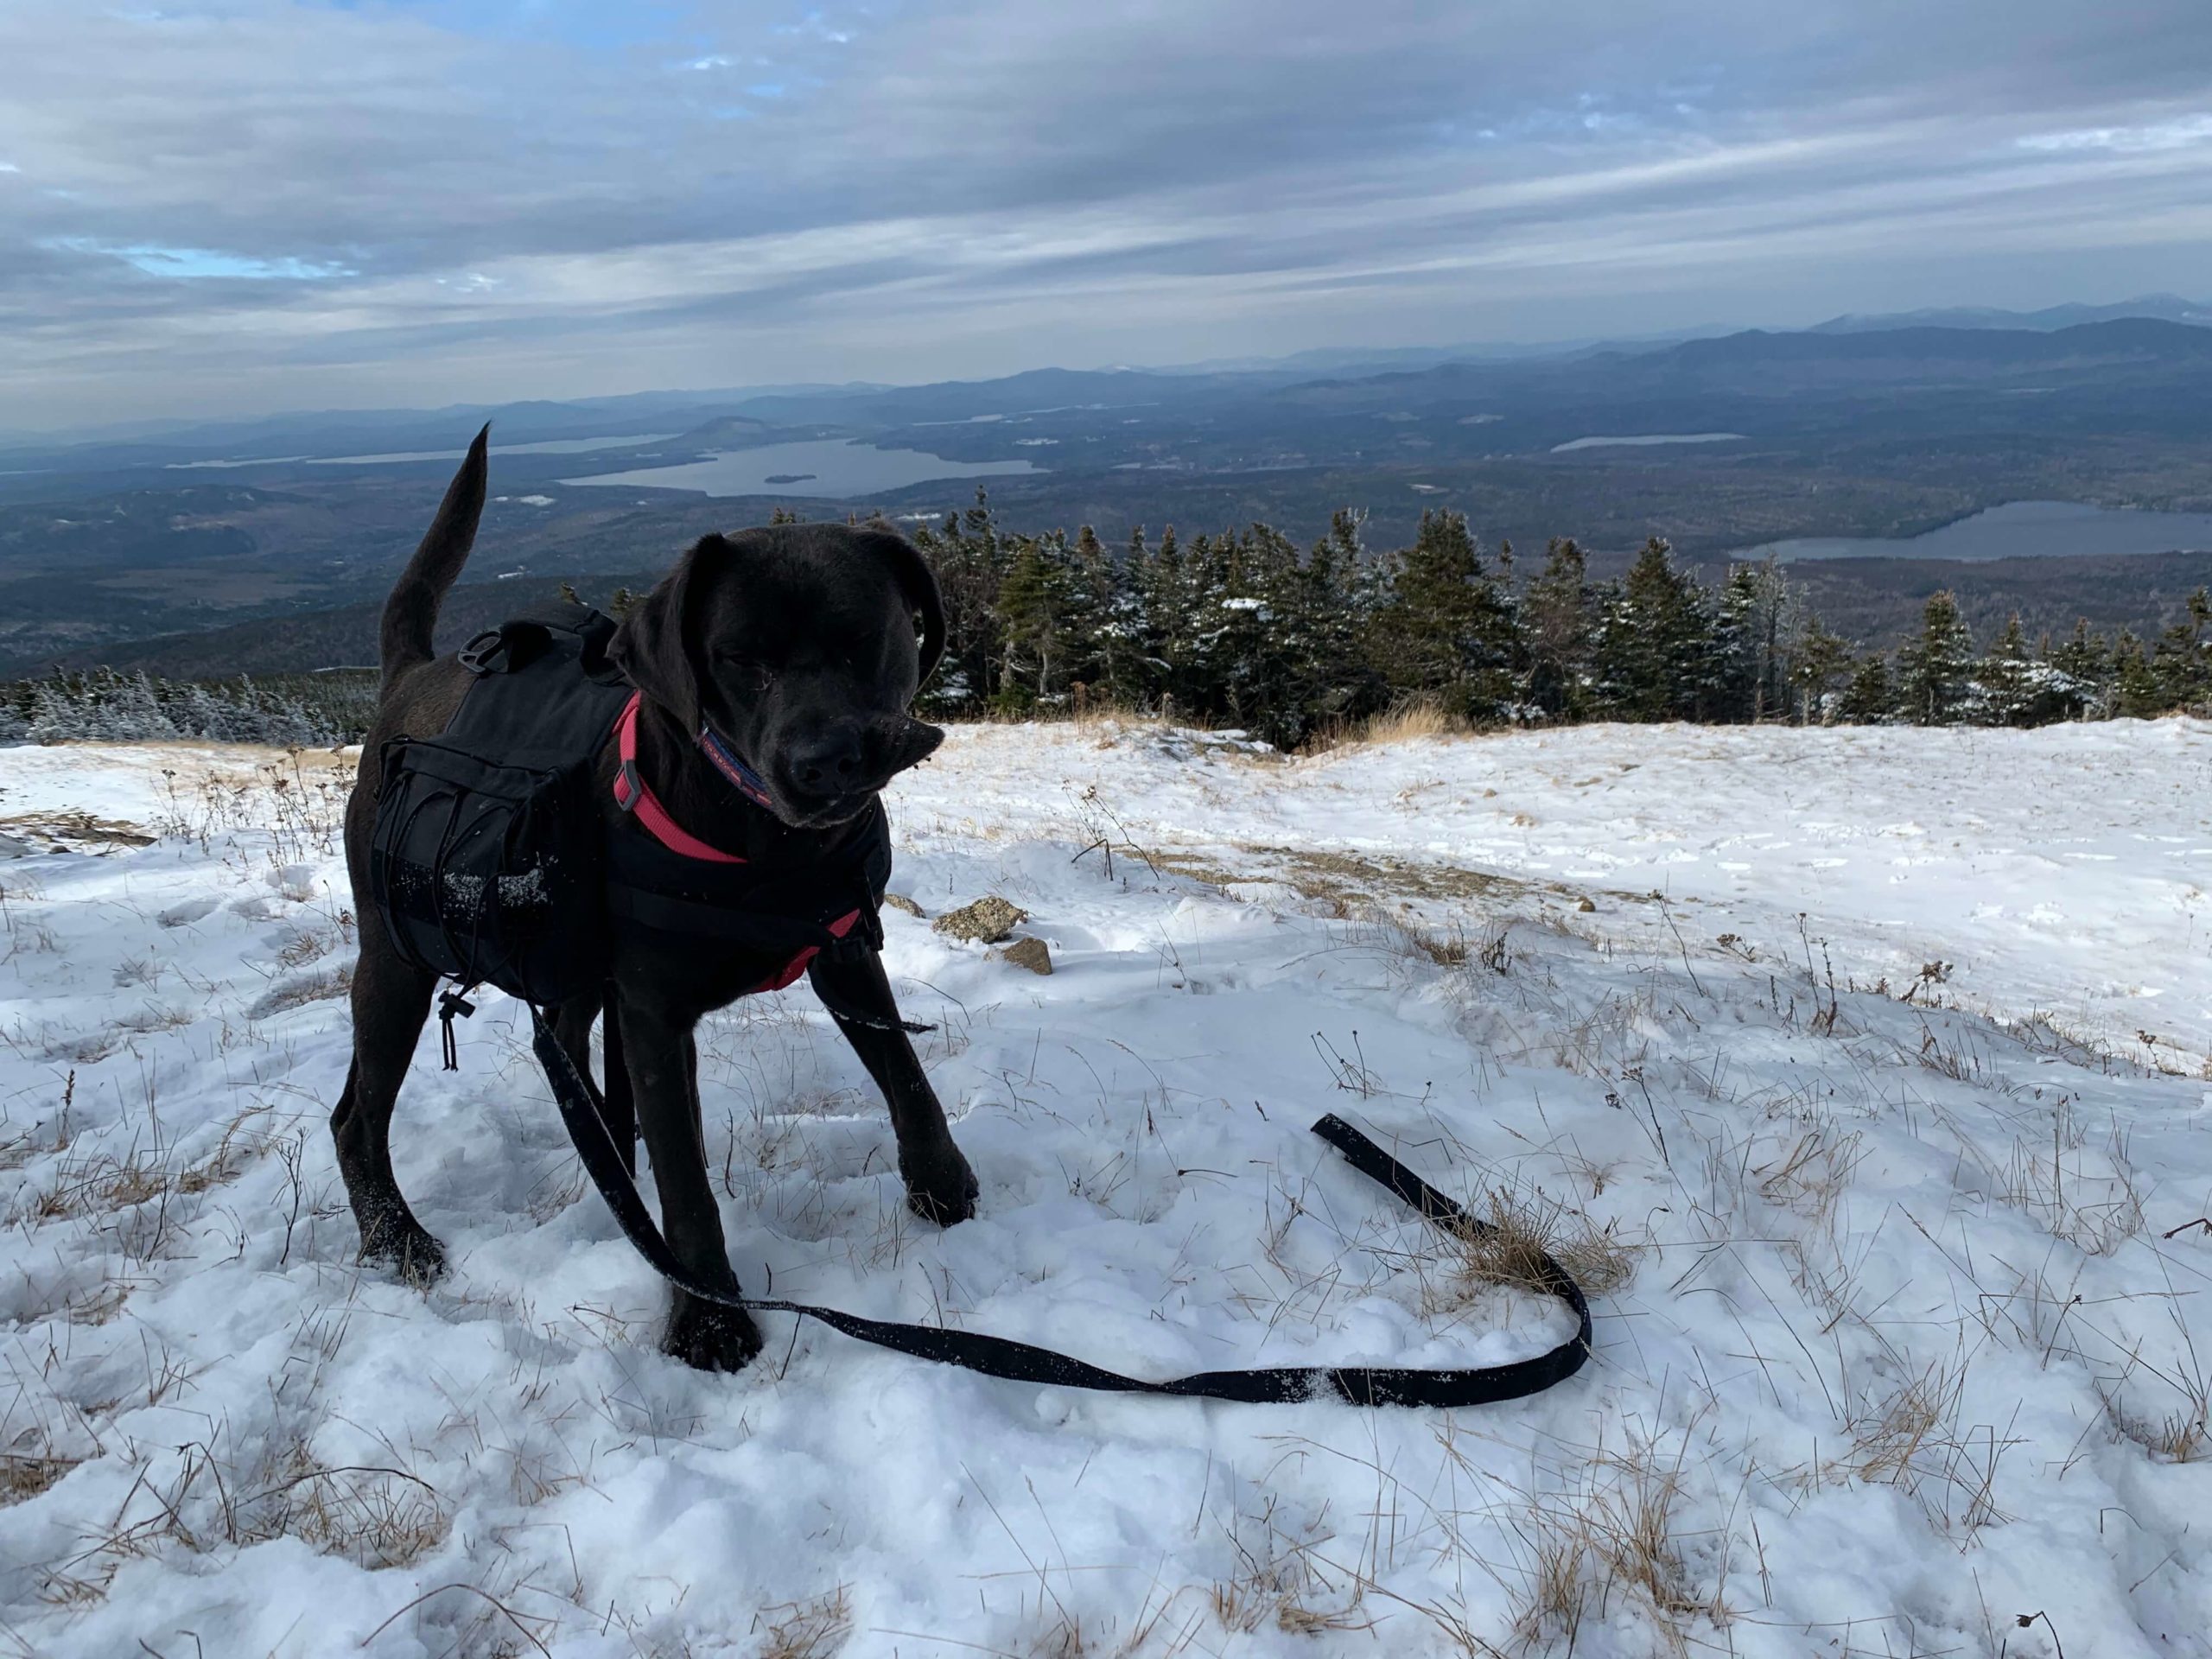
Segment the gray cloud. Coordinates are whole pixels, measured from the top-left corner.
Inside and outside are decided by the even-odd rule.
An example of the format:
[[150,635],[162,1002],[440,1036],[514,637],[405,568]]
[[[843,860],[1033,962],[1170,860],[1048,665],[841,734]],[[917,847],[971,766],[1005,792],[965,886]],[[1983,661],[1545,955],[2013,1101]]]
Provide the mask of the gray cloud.
[[0,25],[0,423],[314,404],[411,403],[792,378],[986,374],[1048,361],[1157,360],[1313,345],[1635,332],[1713,321],[1803,321],[1831,310],[1925,303],[2033,303],[2199,283],[2212,218],[2200,180],[2212,157],[2212,17],[2197,0],[2142,0],[2124,14],[2075,0],[1929,6],[1880,0],[1438,5],[1432,0],[1190,0],[1080,7],[976,0],[804,10],[776,4],[594,6],[571,0],[345,6],[209,0],[125,15],[64,0],[15,0]]

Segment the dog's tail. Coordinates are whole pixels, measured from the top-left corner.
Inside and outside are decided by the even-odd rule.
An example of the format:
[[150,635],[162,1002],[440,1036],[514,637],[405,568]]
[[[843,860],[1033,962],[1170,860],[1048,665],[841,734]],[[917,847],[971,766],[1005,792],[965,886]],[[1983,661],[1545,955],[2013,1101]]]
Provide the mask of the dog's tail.
[[432,524],[387,599],[381,618],[380,636],[381,685],[387,690],[404,671],[434,658],[433,637],[439,607],[472,550],[486,498],[489,423],[476,436],[445,495]]

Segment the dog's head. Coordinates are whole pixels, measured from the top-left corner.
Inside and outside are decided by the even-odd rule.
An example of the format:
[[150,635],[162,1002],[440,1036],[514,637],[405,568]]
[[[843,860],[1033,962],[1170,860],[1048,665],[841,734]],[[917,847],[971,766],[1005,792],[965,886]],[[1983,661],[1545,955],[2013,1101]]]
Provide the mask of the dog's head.
[[760,777],[776,817],[793,827],[827,827],[855,817],[893,775],[927,757],[943,740],[943,731],[910,717],[906,706],[944,652],[944,620],[938,584],[913,545],[888,530],[797,524],[704,537],[623,620],[609,654],[633,685],[676,717],[690,735],[713,731]]

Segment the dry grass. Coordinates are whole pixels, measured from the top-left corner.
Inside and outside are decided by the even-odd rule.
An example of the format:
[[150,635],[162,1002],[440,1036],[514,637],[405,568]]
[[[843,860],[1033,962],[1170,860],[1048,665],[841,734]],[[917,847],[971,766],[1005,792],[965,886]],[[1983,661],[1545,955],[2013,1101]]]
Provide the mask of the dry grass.
[[340,999],[349,994],[353,978],[353,964],[349,963],[327,969],[314,969],[291,974],[274,982],[270,988],[247,1007],[245,1013],[248,1019],[259,1020],[319,1001]]
[[[2108,1420],[2117,1433],[2162,1462],[2192,1463],[2212,1457],[2212,1374],[2199,1358],[2187,1327],[2176,1314],[2176,1323],[2183,1340],[2183,1351],[2163,1365],[2145,1359],[2139,1351],[2131,1352],[2120,1375],[2096,1385]],[[2178,1402],[2155,1415],[2139,1403],[2146,1389],[2160,1401]]]
[[2003,1456],[2022,1441],[1989,1424],[1965,1424],[1961,1414],[1968,1369],[1962,1360],[1957,1363],[1931,1363],[1859,1396],[1846,1427],[1852,1439],[1851,1472],[1865,1481],[1897,1487],[1910,1497],[1932,1522],[1970,1540],[1984,1527],[2010,1520],[1994,1503],[1994,1485]]
[[1525,1645],[1563,1640],[1571,1652],[1586,1618],[1606,1616],[1615,1598],[1624,1598],[1646,1615],[1670,1650],[1681,1654],[1707,1644],[1697,1639],[1698,1624],[1725,1625],[1734,1615],[1718,1593],[1700,1590],[1686,1564],[1677,1513],[1683,1497],[1685,1440],[1669,1462],[1651,1442],[1637,1440],[1622,1452],[1598,1452],[1579,1490],[1534,1500],[1519,1529],[1527,1552],[1513,1634]]
[[1588,1296],[1603,1295],[1622,1288],[1633,1278],[1642,1246],[1620,1236],[1610,1224],[1601,1227],[1588,1216],[1538,1191],[1500,1186],[1488,1192],[1487,1229],[1458,1228],[1446,1234],[1449,1273],[1427,1299],[1431,1314],[1457,1311],[1491,1289],[1501,1287],[1552,1295],[1547,1258],[1576,1281]]
[[79,1460],[50,1454],[5,1450],[0,1452],[0,1508],[41,1495],[61,1479]]
[[289,1537],[371,1570],[411,1565],[437,1548],[449,1533],[450,1519],[435,1491],[417,1477],[394,1466],[322,1466],[296,1440],[271,1458],[256,1456],[245,1464],[217,1451],[224,1437],[181,1445],[157,1478],[152,1463],[143,1466],[124,1507],[85,1550],[47,1569],[41,1586],[45,1599],[63,1605],[87,1605],[105,1599],[115,1574],[125,1564],[175,1546],[199,1555]]
[[1408,920],[1398,925],[1408,949],[1440,967],[1454,969],[1475,963],[1500,976],[1510,973],[1513,957],[1509,948],[1509,925],[1501,924],[1489,928],[1471,938],[1464,925],[1456,922],[1446,928],[1432,930]]
[[854,1630],[849,1588],[842,1585],[829,1592],[803,1601],[766,1608],[755,1618],[753,1630],[759,1631],[766,1621],[766,1636],[760,1659],[827,1659],[842,1647]]
[[1766,1201],[1819,1223],[1829,1220],[1867,1153],[1862,1133],[1840,1131],[1824,1122],[1804,1128],[1789,1146],[1773,1159],[1750,1170]]
[[2107,1415],[2117,1432],[2158,1460],[2172,1463],[2190,1463],[2203,1460],[2212,1453],[2212,1427],[2208,1427],[2208,1409],[2212,1404],[2200,1396],[2189,1408],[2169,1412],[2156,1419],[2138,1415],[2126,1408],[2115,1394],[2106,1397]]
[[320,1553],[342,1557],[368,1569],[409,1566],[435,1548],[446,1538],[449,1522],[432,1488],[400,1471],[378,1468],[328,1469],[309,1465],[260,1497],[270,1511],[256,1518],[251,1530],[262,1536],[289,1535],[301,1539]]
[[1958,1135],[1963,1161],[1959,1179],[1962,1188],[2018,1209],[2050,1234],[2093,1256],[2110,1256],[2145,1230],[2145,1211],[2138,1178],[2128,1158],[2126,1137],[2115,1124],[2099,1146],[2089,1146],[2087,1131],[2068,1100],[2062,1098],[2045,1123],[2014,1138],[2001,1166],[1967,1135]]
[[280,1137],[249,1129],[249,1125],[270,1114],[267,1106],[253,1106],[237,1115],[226,1127],[213,1152],[178,1169],[167,1158],[156,1158],[134,1150],[124,1158],[104,1153],[73,1154],[62,1147],[49,1184],[21,1192],[9,1217],[11,1221],[37,1224],[67,1219],[114,1216],[180,1195],[193,1198],[237,1179],[253,1160],[280,1146]]
[[1348,741],[1353,745],[1370,746],[1473,734],[1474,728],[1463,717],[1449,713],[1434,697],[1417,696],[1401,700],[1387,711],[1368,718]]
[[1155,870],[1173,872],[1219,890],[1256,883],[1281,884],[1338,918],[1380,914],[1386,901],[1410,899],[1435,901],[1464,900],[1475,898],[1510,898],[1540,890],[1567,894],[1571,890],[1559,884],[1533,882],[1491,872],[1442,863],[1409,862],[1382,855],[1364,856],[1320,849],[1238,842],[1228,849],[1251,861],[1231,869],[1211,855],[1171,849],[1147,849],[1144,861]]
[[1433,695],[1404,697],[1383,712],[1359,720],[1334,719],[1316,728],[1300,747],[1301,755],[1316,755],[1338,749],[1475,735],[1476,728],[1464,718],[1449,713]]
[[1236,1574],[1212,1586],[1207,1596],[1211,1611],[1224,1630],[1243,1635],[1269,1628],[1287,1633],[1309,1636],[1370,1630],[1376,1621],[1363,1607],[1363,1584],[1358,1576],[1326,1565],[1319,1559],[1319,1540],[1310,1534],[1287,1532],[1276,1516],[1276,1499],[1269,1494],[1258,1513],[1238,1513],[1224,1530],[1240,1565]]
[[1440,968],[1453,969],[1465,966],[1472,953],[1464,926],[1455,924],[1447,929],[1432,931],[1409,923],[1402,928],[1408,948]]
[[65,1156],[60,1160],[53,1183],[22,1195],[11,1219],[39,1224],[74,1217],[105,1214],[136,1206],[162,1196],[168,1190],[168,1174],[160,1165],[134,1154],[122,1160],[104,1154],[87,1157]]
[[86,810],[65,810],[55,812],[22,814],[0,818],[0,833],[36,844],[44,849],[94,850],[144,847],[153,844],[158,837],[140,825],[123,820],[100,818]]

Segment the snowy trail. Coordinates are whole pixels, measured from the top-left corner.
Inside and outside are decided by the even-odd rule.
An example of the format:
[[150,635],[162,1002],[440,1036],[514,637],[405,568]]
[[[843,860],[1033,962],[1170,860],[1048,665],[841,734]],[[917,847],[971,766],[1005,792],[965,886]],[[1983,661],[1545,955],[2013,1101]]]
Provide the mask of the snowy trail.
[[1451,1414],[1120,1401],[991,1382],[774,1322],[765,1361],[737,1378],[696,1376],[653,1349],[662,1294],[581,1181],[509,1003],[489,998],[446,1075],[426,1034],[394,1142],[402,1181],[454,1266],[427,1296],[359,1268],[323,1123],[344,1073],[350,918],[327,762],[188,747],[0,750],[0,1654],[1077,1655],[1389,1653],[2167,1655],[2211,1652],[2209,1239],[2164,1231],[2212,1211],[2212,727],[2172,721],[2015,733],[1605,728],[1349,751],[1294,763],[1147,726],[966,728],[894,792],[901,891],[931,913],[993,891],[1029,910],[1058,970],[1040,980],[892,912],[888,959],[983,1191],[977,1220],[939,1234],[905,1214],[880,1103],[804,991],[740,1005],[702,1034],[708,1135],[734,1257],[748,1285],[886,1316],[946,1319],[1152,1371],[1320,1360],[1444,1365],[1520,1357],[1557,1339],[1557,1310],[1491,1283],[1304,1133],[1321,1110],[1344,1112],[1477,1207],[1552,1211],[1587,1260],[1626,1258],[1584,1376],[1537,1401]]

